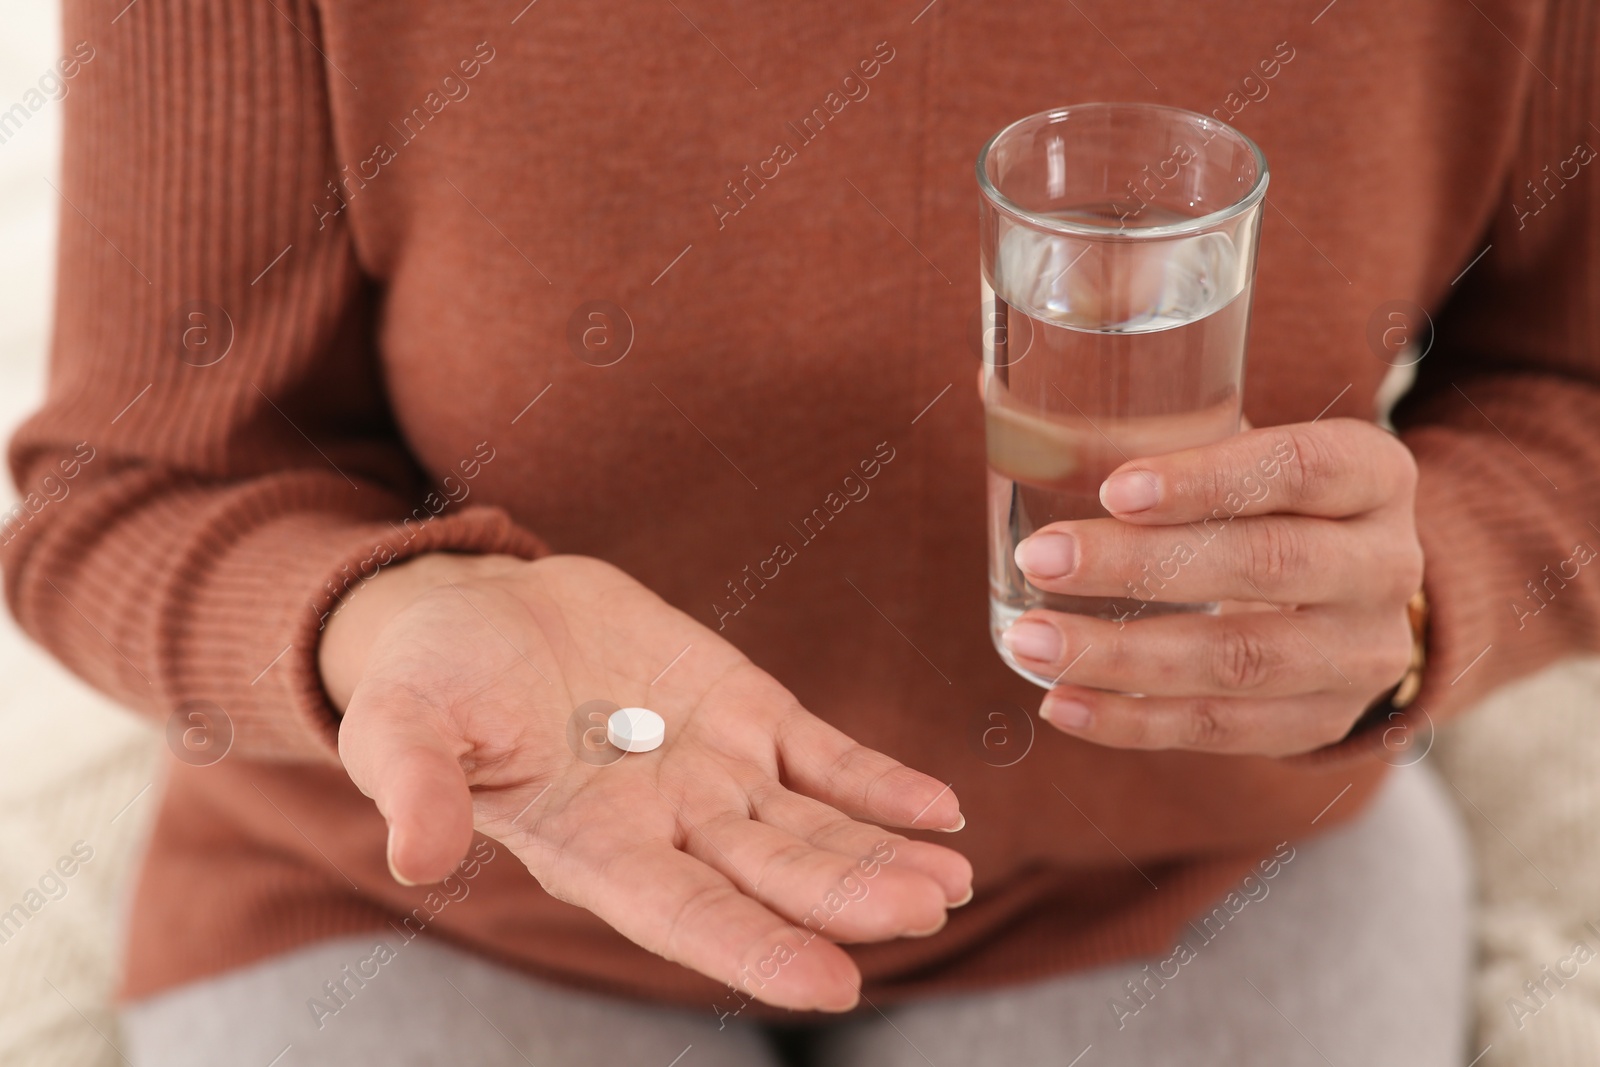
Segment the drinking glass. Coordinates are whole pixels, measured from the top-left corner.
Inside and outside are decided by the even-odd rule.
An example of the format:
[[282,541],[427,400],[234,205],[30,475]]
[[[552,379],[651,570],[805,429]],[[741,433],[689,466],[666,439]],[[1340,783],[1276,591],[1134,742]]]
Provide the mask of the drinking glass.
[[1160,595],[1182,564],[1171,557],[1152,557],[1118,597],[1047,594],[1026,581],[1012,557],[1018,543],[1047,523],[1109,516],[1098,500],[1098,487],[1112,470],[1131,460],[1213,442],[1239,431],[1245,352],[1261,213],[1269,177],[1265,158],[1252,140],[1213,117],[1165,105],[1093,102],[1040,113],[1006,126],[985,145],[977,159],[981,220],[981,268],[984,323],[982,384],[986,423],[992,638],[1003,659],[1026,678],[1047,687],[1055,680],[1021,668],[1000,642],[1000,634],[1026,610],[1041,608],[1125,622],[1172,612],[1216,611],[1215,604],[1172,603]]

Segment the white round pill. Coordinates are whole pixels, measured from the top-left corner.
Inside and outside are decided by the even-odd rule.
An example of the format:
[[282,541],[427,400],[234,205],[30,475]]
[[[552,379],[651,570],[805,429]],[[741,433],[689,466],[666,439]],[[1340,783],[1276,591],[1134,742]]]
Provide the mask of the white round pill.
[[620,708],[611,714],[607,723],[607,738],[612,745],[626,752],[647,752],[658,748],[664,741],[665,723],[661,716],[649,709],[638,707]]

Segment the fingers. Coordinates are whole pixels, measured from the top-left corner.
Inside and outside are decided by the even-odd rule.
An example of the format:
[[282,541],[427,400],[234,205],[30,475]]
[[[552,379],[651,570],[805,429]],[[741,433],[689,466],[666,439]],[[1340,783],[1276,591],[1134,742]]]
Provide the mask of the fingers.
[[[1295,516],[1272,515],[1215,523],[1211,521],[1172,526],[1138,527],[1110,518],[1051,524],[1020,543],[1014,557],[1031,584],[1043,590],[1071,595],[1116,597],[1171,603],[1199,603],[1226,600],[1255,600],[1297,604],[1334,602],[1358,596],[1371,599],[1380,581],[1385,599],[1406,585],[1405,597],[1414,587],[1414,548],[1398,538],[1372,536],[1359,520],[1350,522]],[[1366,576],[1357,590],[1349,580],[1351,570]]]
[[647,841],[592,857],[593,864],[579,862],[574,891],[562,898],[588,909],[638,945],[775,1006],[799,1010],[846,1011],[856,1004],[861,975],[844,951],[824,937],[792,925],[740,891],[721,874],[664,841]]
[[964,856],[952,849],[923,841],[913,841],[875,826],[849,819],[828,805],[777,786],[752,795],[755,818],[853,860],[859,867],[871,858],[893,863],[896,869],[913,871],[929,877],[941,887],[948,907],[963,905],[972,895],[972,865]]
[[1074,687],[1056,689],[1046,699],[1040,714],[1063,732],[1110,747],[1133,749],[1187,749],[1222,754],[1292,755],[1334,743],[1345,736],[1361,710],[1359,704],[1337,694],[1261,699],[1204,697],[1141,697]]
[[855,818],[883,825],[930,830],[958,831],[965,823],[958,801],[949,786],[851,740],[848,736],[797,706],[781,719],[775,732],[782,779],[790,789],[826,803]]
[[1147,617],[1125,625],[1086,616],[1041,611],[1029,612],[1001,636],[1025,668],[1072,685],[1159,696],[1286,697],[1297,694],[1333,693],[1348,701],[1373,697],[1400,678],[1409,663],[1412,637],[1403,607],[1378,618],[1355,617],[1336,611],[1243,611],[1217,616],[1195,613]]
[[945,891],[936,881],[920,873],[885,864],[894,855],[892,848],[855,858],[817,846],[776,827],[747,818],[741,811],[693,826],[683,846],[686,851],[729,878],[735,886],[793,924],[838,942],[880,941],[903,936],[928,936],[944,926],[946,917]]
[[1399,498],[1409,502],[1417,471],[1409,450],[1394,436],[1362,420],[1340,418],[1311,423],[1257,429],[1205,446],[1132,461],[1116,469],[1101,486],[1100,501],[1115,518],[1142,524],[1166,524],[1282,512],[1336,518],[1366,513]]
[[404,884],[428,884],[441,881],[455,869],[470,847],[474,824],[469,790],[460,762],[448,741],[430,723],[430,716],[405,694],[394,692],[381,696],[358,686],[351,698],[339,734],[339,754],[353,782],[374,801],[388,824],[388,856],[391,873]]

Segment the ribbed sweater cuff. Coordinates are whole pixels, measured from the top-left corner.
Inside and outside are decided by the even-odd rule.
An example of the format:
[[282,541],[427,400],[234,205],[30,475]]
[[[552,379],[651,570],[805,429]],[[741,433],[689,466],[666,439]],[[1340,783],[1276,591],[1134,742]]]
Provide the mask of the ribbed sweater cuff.
[[[543,542],[517,525],[498,507],[470,507],[421,521],[363,521],[328,513],[292,513],[240,534],[228,547],[219,565],[194,575],[175,663],[170,664],[164,688],[180,694],[201,694],[224,709],[238,738],[253,758],[337,761],[337,715],[321,683],[317,656],[322,629],[338,601],[360,595],[362,585],[386,567],[429,551],[511,554],[530,559],[549,553]],[[215,530],[217,539],[228,539],[228,530]]]

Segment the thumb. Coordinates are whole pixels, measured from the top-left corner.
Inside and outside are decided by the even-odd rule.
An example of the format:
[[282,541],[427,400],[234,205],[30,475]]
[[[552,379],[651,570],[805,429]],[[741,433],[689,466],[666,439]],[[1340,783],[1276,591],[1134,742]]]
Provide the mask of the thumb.
[[459,747],[441,728],[433,709],[413,695],[402,691],[374,695],[357,686],[340,727],[339,753],[353,783],[376,802],[388,825],[387,854],[391,874],[402,884],[432,884],[447,877],[465,856],[474,834],[471,795],[457,754]]

